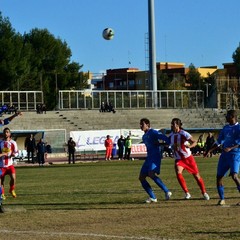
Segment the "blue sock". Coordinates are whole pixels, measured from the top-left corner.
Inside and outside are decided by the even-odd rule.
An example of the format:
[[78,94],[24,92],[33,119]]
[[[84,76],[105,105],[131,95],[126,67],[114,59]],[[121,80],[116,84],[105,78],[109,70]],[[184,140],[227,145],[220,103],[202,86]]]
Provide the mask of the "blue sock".
[[145,180],[141,182],[142,186],[146,192],[147,192],[150,197],[151,198],[156,199],[156,197],[151,187],[147,181]]
[[221,200],[225,199],[224,198],[224,186],[217,186],[218,193]]
[[155,176],[153,179],[156,184],[166,193],[167,192],[169,192],[169,190],[159,177]]
[[240,185],[238,186],[237,187],[237,188],[240,193]]

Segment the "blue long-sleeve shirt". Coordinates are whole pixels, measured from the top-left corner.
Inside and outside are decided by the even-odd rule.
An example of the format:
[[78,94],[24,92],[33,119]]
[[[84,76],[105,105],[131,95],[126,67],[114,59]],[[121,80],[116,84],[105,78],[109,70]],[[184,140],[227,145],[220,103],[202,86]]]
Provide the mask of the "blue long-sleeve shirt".
[[[230,147],[232,147],[236,145],[240,145],[240,126],[238,122],[236,124],[232,125],[229,124],[224,126],[220,133],[216,142],[217,145],[221,144],[223,148]],[[240,148],[235,148],[230,151],[232,152],[236,152],[240,153]]]
[[142,138],[143,142],[146,146],[147,150],[147,159],[159,159],[163,156],[161,156],[161,152],[159,140],[161,140],[165,142],[166,144],[170,144],[169,138],[156,130],[150,128],[143,136]]

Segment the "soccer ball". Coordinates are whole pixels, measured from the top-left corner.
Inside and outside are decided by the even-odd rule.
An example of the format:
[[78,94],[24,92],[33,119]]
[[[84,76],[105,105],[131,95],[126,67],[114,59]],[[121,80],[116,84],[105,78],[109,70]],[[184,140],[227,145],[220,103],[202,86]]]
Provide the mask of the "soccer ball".
[[103,31],[102,35],[105,40],[112,40],[114,36],[114,30],[110,28],[105,28]]

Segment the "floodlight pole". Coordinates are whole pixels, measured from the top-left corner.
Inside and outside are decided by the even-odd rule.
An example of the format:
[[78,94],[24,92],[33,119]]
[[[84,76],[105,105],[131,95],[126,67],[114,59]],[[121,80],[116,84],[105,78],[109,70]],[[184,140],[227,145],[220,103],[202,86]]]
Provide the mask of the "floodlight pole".
[[150,90],[153,90],[153,96],[154,108],[157,108],[158,104],[157,93],[157,80],[156,61],[156,50],[155,31],[155,23],[154,4],[154,0],[148,0],[148,22],[149,46],[149,72],[150,77],[149,82]]

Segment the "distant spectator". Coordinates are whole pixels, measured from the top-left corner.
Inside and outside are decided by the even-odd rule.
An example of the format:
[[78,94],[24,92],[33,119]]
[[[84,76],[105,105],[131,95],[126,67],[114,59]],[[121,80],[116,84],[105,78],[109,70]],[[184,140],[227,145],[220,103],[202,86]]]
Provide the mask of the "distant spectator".
[[105,104],[105,111],[108,112],[109,112],[109,103],[107,101]]
[[46,105],[44,104],[42,104],[41,108],[41,112],[46,114]]
[[118,155],[120,161],[121,159],[122,161],[124,152],[125,144],[125,139],[123,135],[121,135],[117,142],[118,148]]
[[70,165],[71,161],[72,161],[74,165],[75,163],[75,150],[76,144],[75,142],[72,138],[71,136],[68,141],[68,161]]
[[200,155],[204,153],[204,149],[205,145],[203,138],[203,134],[201,134],[198,139],[197,141],[197,145],[193,148],[193,152],[192,150],[193,155]]
[[100,110],[98,111],[102,112],[106,112],[105,105],[105,104],[106,103],[102,102],[100,108]]
[[108,135],[107,134],[106,139],[104,143],[106,149],[105,158],[107,160],[111,160],[112,154],[113,142],[111,138],[110,139],[110,135]]
[[45,144],[43,140],[44,139],[40,139],[38,143],[37,144],[36,148],[37,152],[37,157],[39,165],[39,166],[43,166],[45,162],[46,150]]
[[[210,132],[209,131],[207,138],[206,137],[205,148],[206,148],[205,151],[208,152],[209,152],[209,151],[212,147],[214,145],[215,141],[213,134]],[[211,158],[213,153],[215,154],[215,150],[213,151],[212,150],[209,154],[209,155]]]
[[114,108],[111,103],[111,101],[108,106],[108,112],[111,112],[116,113],[115,109]]
[[36,113],[39,114],[41,113],[41,105],[39,103],[36,108]]
[[8,107],[5,103],[1,108],[0,110],[0,114],[4,113],[5,115],[8,111]]
[[34,155],[36,147],[36,144],[35,139],[33,135],[34,134],[30,134],[30,136],[25,139],[25,148],[27,151],[28,164],[29,162],[30,164],[30,155],[31,157],[31,162],[34,163]]
[[46,152],[48,153],[52,153],[52,149],[51,145],[46,142],[45,145],[46,143]]
[[131,151],[132,145],[132,141],[130,137],[131,136],[127,136],[126,140],[125,141],[125,159],[130,160]]
[[16,114],[17,113],[17,109],[14,104],[12,105],[8,108],[8,113],[11,114],[15,113]]

